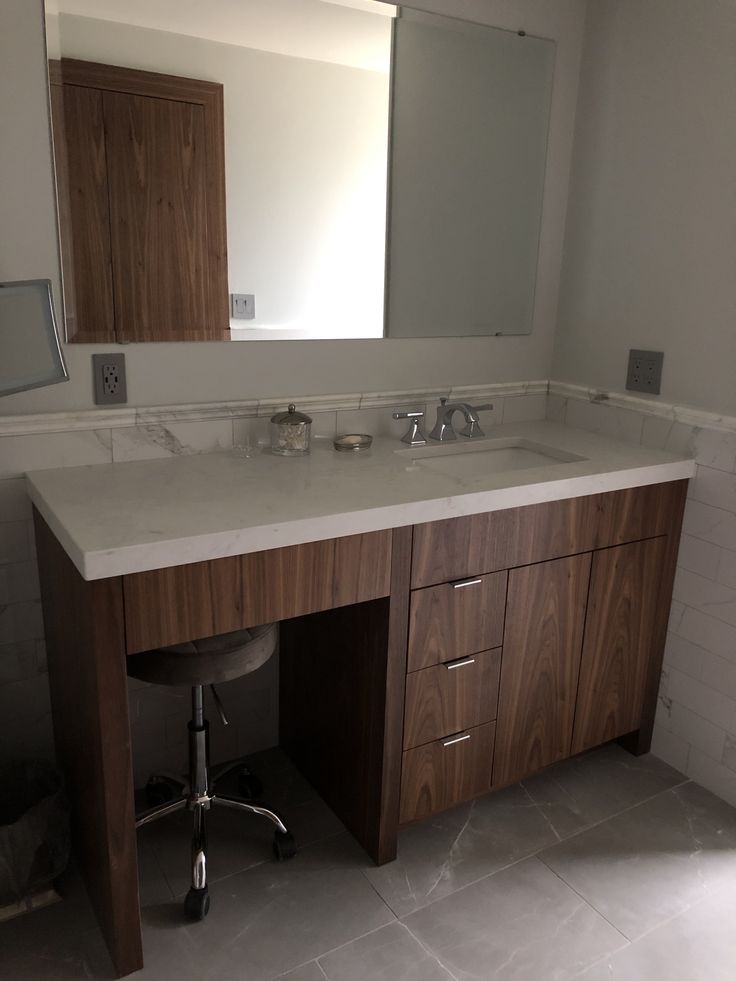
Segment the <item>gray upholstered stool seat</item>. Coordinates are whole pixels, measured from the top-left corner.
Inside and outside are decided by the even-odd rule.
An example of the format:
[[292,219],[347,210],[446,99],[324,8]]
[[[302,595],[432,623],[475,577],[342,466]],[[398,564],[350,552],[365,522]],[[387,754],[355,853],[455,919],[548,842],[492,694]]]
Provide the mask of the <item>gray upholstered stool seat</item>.
[[[185,912],[191,919],[203,919],[208,911],[206,812],[215,804],[267,818],[275,827],[273,850],[278,859],[292,858],[296,851],[295,842],[285,823],[276,811],[255,799],[260,793],[253,789],[258,783],[248,769],[245,760],[231,761],[210,773],[208,723],[204,714],[204,687],[211,686],[222,722],[228,724],[222,705],[214,687],[217,683],[233,680],[256,670],[266,662],[276,650],[279,624],[275,623],[218,635],[145,652],[127,658],[127,674],[144,681],[164,685],[189,686],[192,693],[192,718],[188,725],[189,737],[189,772],[186,781],[166,774],[152,775],[145,790],[150,807],[137,815],[136,826],[140,827],[186,807],[193,812],[193,832],[191,850],[191,886],[184,903]],[[216,792],[216,783],[231,773],[239,773],[239,794]]]
[[127,659],[127,674],[140,680],[163,685],[211,685],[233,680],[254,671],[263,665],[275,651],[278,638],[278,622],[218,635],[158,649],[131,656]]

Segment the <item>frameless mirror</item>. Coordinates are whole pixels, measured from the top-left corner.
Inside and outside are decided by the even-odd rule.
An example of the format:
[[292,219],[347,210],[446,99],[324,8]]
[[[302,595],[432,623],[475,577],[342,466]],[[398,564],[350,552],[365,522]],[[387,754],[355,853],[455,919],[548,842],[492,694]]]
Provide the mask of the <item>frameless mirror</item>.
[[553,41],[405,9],[395,28],[393,95],[387,327],[389,336],[410,337],[530,333],[532,327],[555,47]]
[[[86,341],[404,337],[523,333],[531,331],[554,50],[554,43],[450,18],[426,15],[375,0],[211,0],[205,7],[197,0],[46,0],[49,59],[62,65],[96,64],[222,87],[225,192],[222,206],[188,191],[197,143],[195,111],[174,121],[126,107],[97,77],[98,109],[78,96],[93,73],[70,75],[76,101],[65,113],[66,126],[54,124],[68,340]],[[184,135],[175,166],[189,168],[175,191],[151,178],[150,159],[156,155],[161,170],[164,123]],[[205,331],[190,330],[184,321],[196,315],[217,321]],[[213,288],[202,268],[220,260],[222,275]],[[223,247],[206,238],[219,223]],[[99,124],[96,131],[73,129],[89,120]],[[127,89],[129,102],[141,94]]]
[[30,280],[17,282],[0,283],[0,396],[46,386],[67,380],[68,376],[61,351],[54,315],[50,280]]

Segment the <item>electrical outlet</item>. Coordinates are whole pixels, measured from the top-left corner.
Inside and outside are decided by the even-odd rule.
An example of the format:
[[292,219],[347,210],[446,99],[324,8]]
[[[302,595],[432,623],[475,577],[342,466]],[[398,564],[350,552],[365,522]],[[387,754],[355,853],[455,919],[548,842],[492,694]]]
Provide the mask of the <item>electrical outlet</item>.
[[232,319],[241,320],[251,320],[255,318],[255,294],[231,294],[231,315]]
[[127,392],[125,362],[125,355],[122,353],[92,354],[94,390],[94,400],[97,405],[124,404],[127,400]]
[[629,353],[629,358],[626,385],[627,390],[642,392],[653,395],[660,395],[664,353],[660,352],[636,350],[631,349]]

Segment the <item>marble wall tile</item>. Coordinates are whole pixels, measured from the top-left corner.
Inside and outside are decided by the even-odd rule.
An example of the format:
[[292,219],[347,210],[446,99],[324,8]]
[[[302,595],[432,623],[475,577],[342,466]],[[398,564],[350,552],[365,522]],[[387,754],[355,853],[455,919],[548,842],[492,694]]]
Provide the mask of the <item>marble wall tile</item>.
[[722,549],[717,545],[684,533],[681,539],[678,557],[678,567],[700,575],[711,580],[718,580],[721,561]]
[[32,556],[28,520],[22,521],[12,521],[0,523],[0,563],[4,564],[25,562],[30,560]]
[[695,431],[693,427],[673,420],[655,416],[646,416],[643,421],[641,444],[649,448],[665,450],[670,452],[694,455],[694,443]]
[[690,499],[728,512],[732,514],[736,513],[736,474],[730,473],[699,465],[696,476],[691,481],[688,495]]
[[554,394],[547,395],[546,416],[546,420],[560,424],[565,424],[568,399]]
[[720,553],[720,559],[717,574],[718,581],[736,590],[736,552],[734,552],[722,549]]
[[670,631],[666,640],[664,660],[667,667],[676,669],[694,678],[700,678],[703,670],[703,661],[707,654],[704,649]]
[[31,470],[112,462],[111,430],[107,429],[0,437],[0,477],[19,477]]
[[43,625],[40,601],[14,603],[0,607],[0,644],[7,644],[19,641],[34,640],[43,636]]
[[582,429],[625,442],[640,443],[643,429],[643,416],[639,413],[630,410],[608,405],[604,402],[594,402],[571,399],[568,403],[566,413],[566,425]]
[[0,522],[24,521],[32,518],[32,510],[30,500],[27,493],[25,477],[0,479]]
[[204,453],[231,449],[233,444],[233,425],[230,419],[211,420],[144,425],[112,430],[112,454],[114,463]]
[[543,420],[546,418],[547,404],[547,396],[543,394],[531,394],[533,395],[511,396],[505,397],[503,408],[503,424]]
[[[39,675],[36,645],[36,640],[27,640],[0,645],[0,686],[13,682],[20,681]],[[2,692],[0,688],[0,701],[2,701]]]
[[703,613],[736,626],[736,591],[727,586],[682,568],[678,568],[676,576],[674,590],[674,598]]
[[667,707],[658,716],[658,725],[662,729],[678,736],[686,743],[695,747],[711,758],[718,761],[722,760],[726,738],[726,732],[724,728],[697,714],[683,705],[671,693],[671,672],[668,677]]
[[655,726],[651,747],[652,754],[684,773],[687,768],[690,748],[690,744],[680,736],[668,731],[662,725]]
[[36,600],[40,598],[40,588],[37,565],[34,560],[0,566],[0,605]]
[[714,760],[694,747],[691,747],[688,762],[688,772],[692,779],[705,788],[736,807],[736,772],[720,762]]
[[683,526],[684,533],[730,550],[736,550],[736,511],[732,512],[698,502],[690,498],[686,503]]
[[725,730],[736,731],[736,702],[721,692],[716,691],[699,681],[672,669],[667,674],[667,696],[680,705],[684,706],[700,717]]
[[736,628],[729,624],[693,608],[685,607],[682,617],[676,629],[678,635],[700,646],[710,652],[736,663]]

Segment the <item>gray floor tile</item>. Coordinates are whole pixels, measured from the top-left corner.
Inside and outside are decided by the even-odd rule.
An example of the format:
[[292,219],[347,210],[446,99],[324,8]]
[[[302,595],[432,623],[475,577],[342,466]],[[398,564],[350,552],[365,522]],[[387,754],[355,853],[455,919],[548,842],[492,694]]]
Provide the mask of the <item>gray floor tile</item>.
[[273,981],[325,981],[325,976],[323,972],[316,961],[312,961],[307,964],[279,976]]
[[306,848],[288,863],[265,863],[211,885],[212,908],[205,922],[183,926],[178,903],[172,914],[169,907],[148,907],[143,914],[147,970],[142,977],[158,978],[169,960],[172,947],[178,947],[177,961],[202,981],[242,978],[251,981],[267,981],[393,920],[393,915],[370,886],[361,871],[366,861],[364,852],[345,834]]
[[670,981],[732,981],[736,975],[736,932],[733,925],[736,920],[736,902],[733,898],[703,901],[645,936],[620,952],[604,960],[580,976],[581,981],[650,981],[661,978]]
[[546,817],[520,786],[514,786],[438,815],[406,829],[399,834],[398,860],[380,868],[370,868],[365,873],[379,893],[398,916],[404,916],[522,858],[559,840]]
[[626,942],[618,932],[537,859],[532,858],[469,886],[405,919],[405,924],[440,961],[457,981],[512,981],[561,981],[572,977],[601,958],[621,948]]
[[393,923],[374,932],[320,958],[319,965],[328,981],[452,981],[452,976],[438,961],[401,923]]
[[565,838],[685,781],[685,776],[650,754],[636,758],[616,744],[611,744],[583,756],[561,763],[526,781],[522,784],[544,813],[560,838]]
[[708,896],[723,889],[736,889],[736,810],[697,785],[689,783],[664,793],[604,823],[541,853],[539,857],[630,939],[635,939]]

